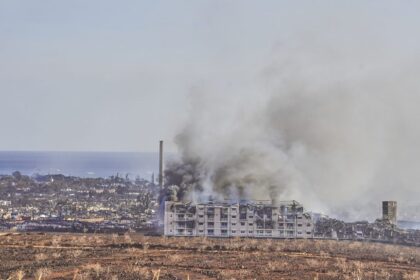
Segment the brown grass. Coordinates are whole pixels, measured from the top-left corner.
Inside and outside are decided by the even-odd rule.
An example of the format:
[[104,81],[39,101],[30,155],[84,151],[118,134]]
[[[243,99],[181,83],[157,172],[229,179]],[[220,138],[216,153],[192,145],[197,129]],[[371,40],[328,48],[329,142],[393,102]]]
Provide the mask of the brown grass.
[[308,240],[228,239],[146,237],[138,234],[122,235],[66,234],[34,234],[0,236],[0,250],[5,253],[0,254],[0,279],[98,279],[202,279],[316,279],[320,280],[345,279],[420,279],[420,248],[372,243]]

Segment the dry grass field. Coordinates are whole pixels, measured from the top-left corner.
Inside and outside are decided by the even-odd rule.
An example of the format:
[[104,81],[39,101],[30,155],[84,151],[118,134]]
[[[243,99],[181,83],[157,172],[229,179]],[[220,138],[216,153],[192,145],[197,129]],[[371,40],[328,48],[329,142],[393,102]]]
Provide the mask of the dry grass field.
[[420,248],[371,243],[315,240],[277,240],[185,238],[146,237],[138,234],[112,235],[84,234],[0,233],[0,279],[156,279],[313,279],[420,279]]

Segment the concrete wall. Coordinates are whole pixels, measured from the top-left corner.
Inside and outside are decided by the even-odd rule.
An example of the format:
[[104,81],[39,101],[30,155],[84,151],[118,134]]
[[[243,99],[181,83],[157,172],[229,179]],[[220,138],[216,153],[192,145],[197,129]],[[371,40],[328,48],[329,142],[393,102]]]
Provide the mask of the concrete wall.
[[303,207],[295,201],[289,202],[282,202],[278,205],[273,205],[266,203],[257,202],[237,203],[217,203],[199,204],[172,202],[165,202],[164,229],[164,234],[168,236],[204,236],[227,237],[261,237],[284,238],[309,238],[313,237],[314,224],[310,215],[304,212]]
[[396,224],[397,222],[397,202],[395,201],[383,201],[382,203],[383,219],[386,220],[387,220],[393,224]]

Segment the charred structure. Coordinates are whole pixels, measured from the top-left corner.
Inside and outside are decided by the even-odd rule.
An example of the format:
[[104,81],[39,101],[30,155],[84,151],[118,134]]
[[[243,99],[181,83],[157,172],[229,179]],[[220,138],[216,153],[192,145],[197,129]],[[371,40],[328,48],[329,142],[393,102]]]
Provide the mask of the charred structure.
[[395,225],[397,224],[397,202],[395,201],[383,201],[382,204],[382,209],[383,217],[382,217],[384,221],[387,221]]
[[219,202],[197,203],[198,204],[166,201],[165,205],[164,232],[166,236],[203,236],[226,237],[253,237],[286,238],[312,238],[314,229],[311,215],[303,210],[303,206],[296,201],[286,201],[273,204],[272,202],[266,201]]

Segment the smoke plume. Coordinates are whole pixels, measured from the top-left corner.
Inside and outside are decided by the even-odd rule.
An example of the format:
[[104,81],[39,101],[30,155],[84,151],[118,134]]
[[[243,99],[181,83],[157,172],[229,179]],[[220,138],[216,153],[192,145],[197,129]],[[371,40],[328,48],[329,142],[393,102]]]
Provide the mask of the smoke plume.
[[179,186],[178,199],[206,199],[211,196],[217,199],[231,198],[242,199],[272,199],[277,201],[295,199],[303,203],[308,210],[320,211],[333,216],[351,220],[362,219],[372,219],[380,217],[381,200],[397,200],[399,204],[399,214],[402,219],[418,219],[420,190],[420,115],[418,107],[420,99],[419,84],[414,74],[413,64],[406,61],[395,64],[369,59],[371,53],[360,54],[354,62],[340,52],[333,57],[321,53],[277,50],[265,66],[255,72],[255,79],[249,82],[239,81],[216,85],[204,82],[194,87],[190,93],[191,108],[188,121],[175,139],[181,154],[181,160],[170,163],[166,172],[167,184]]

